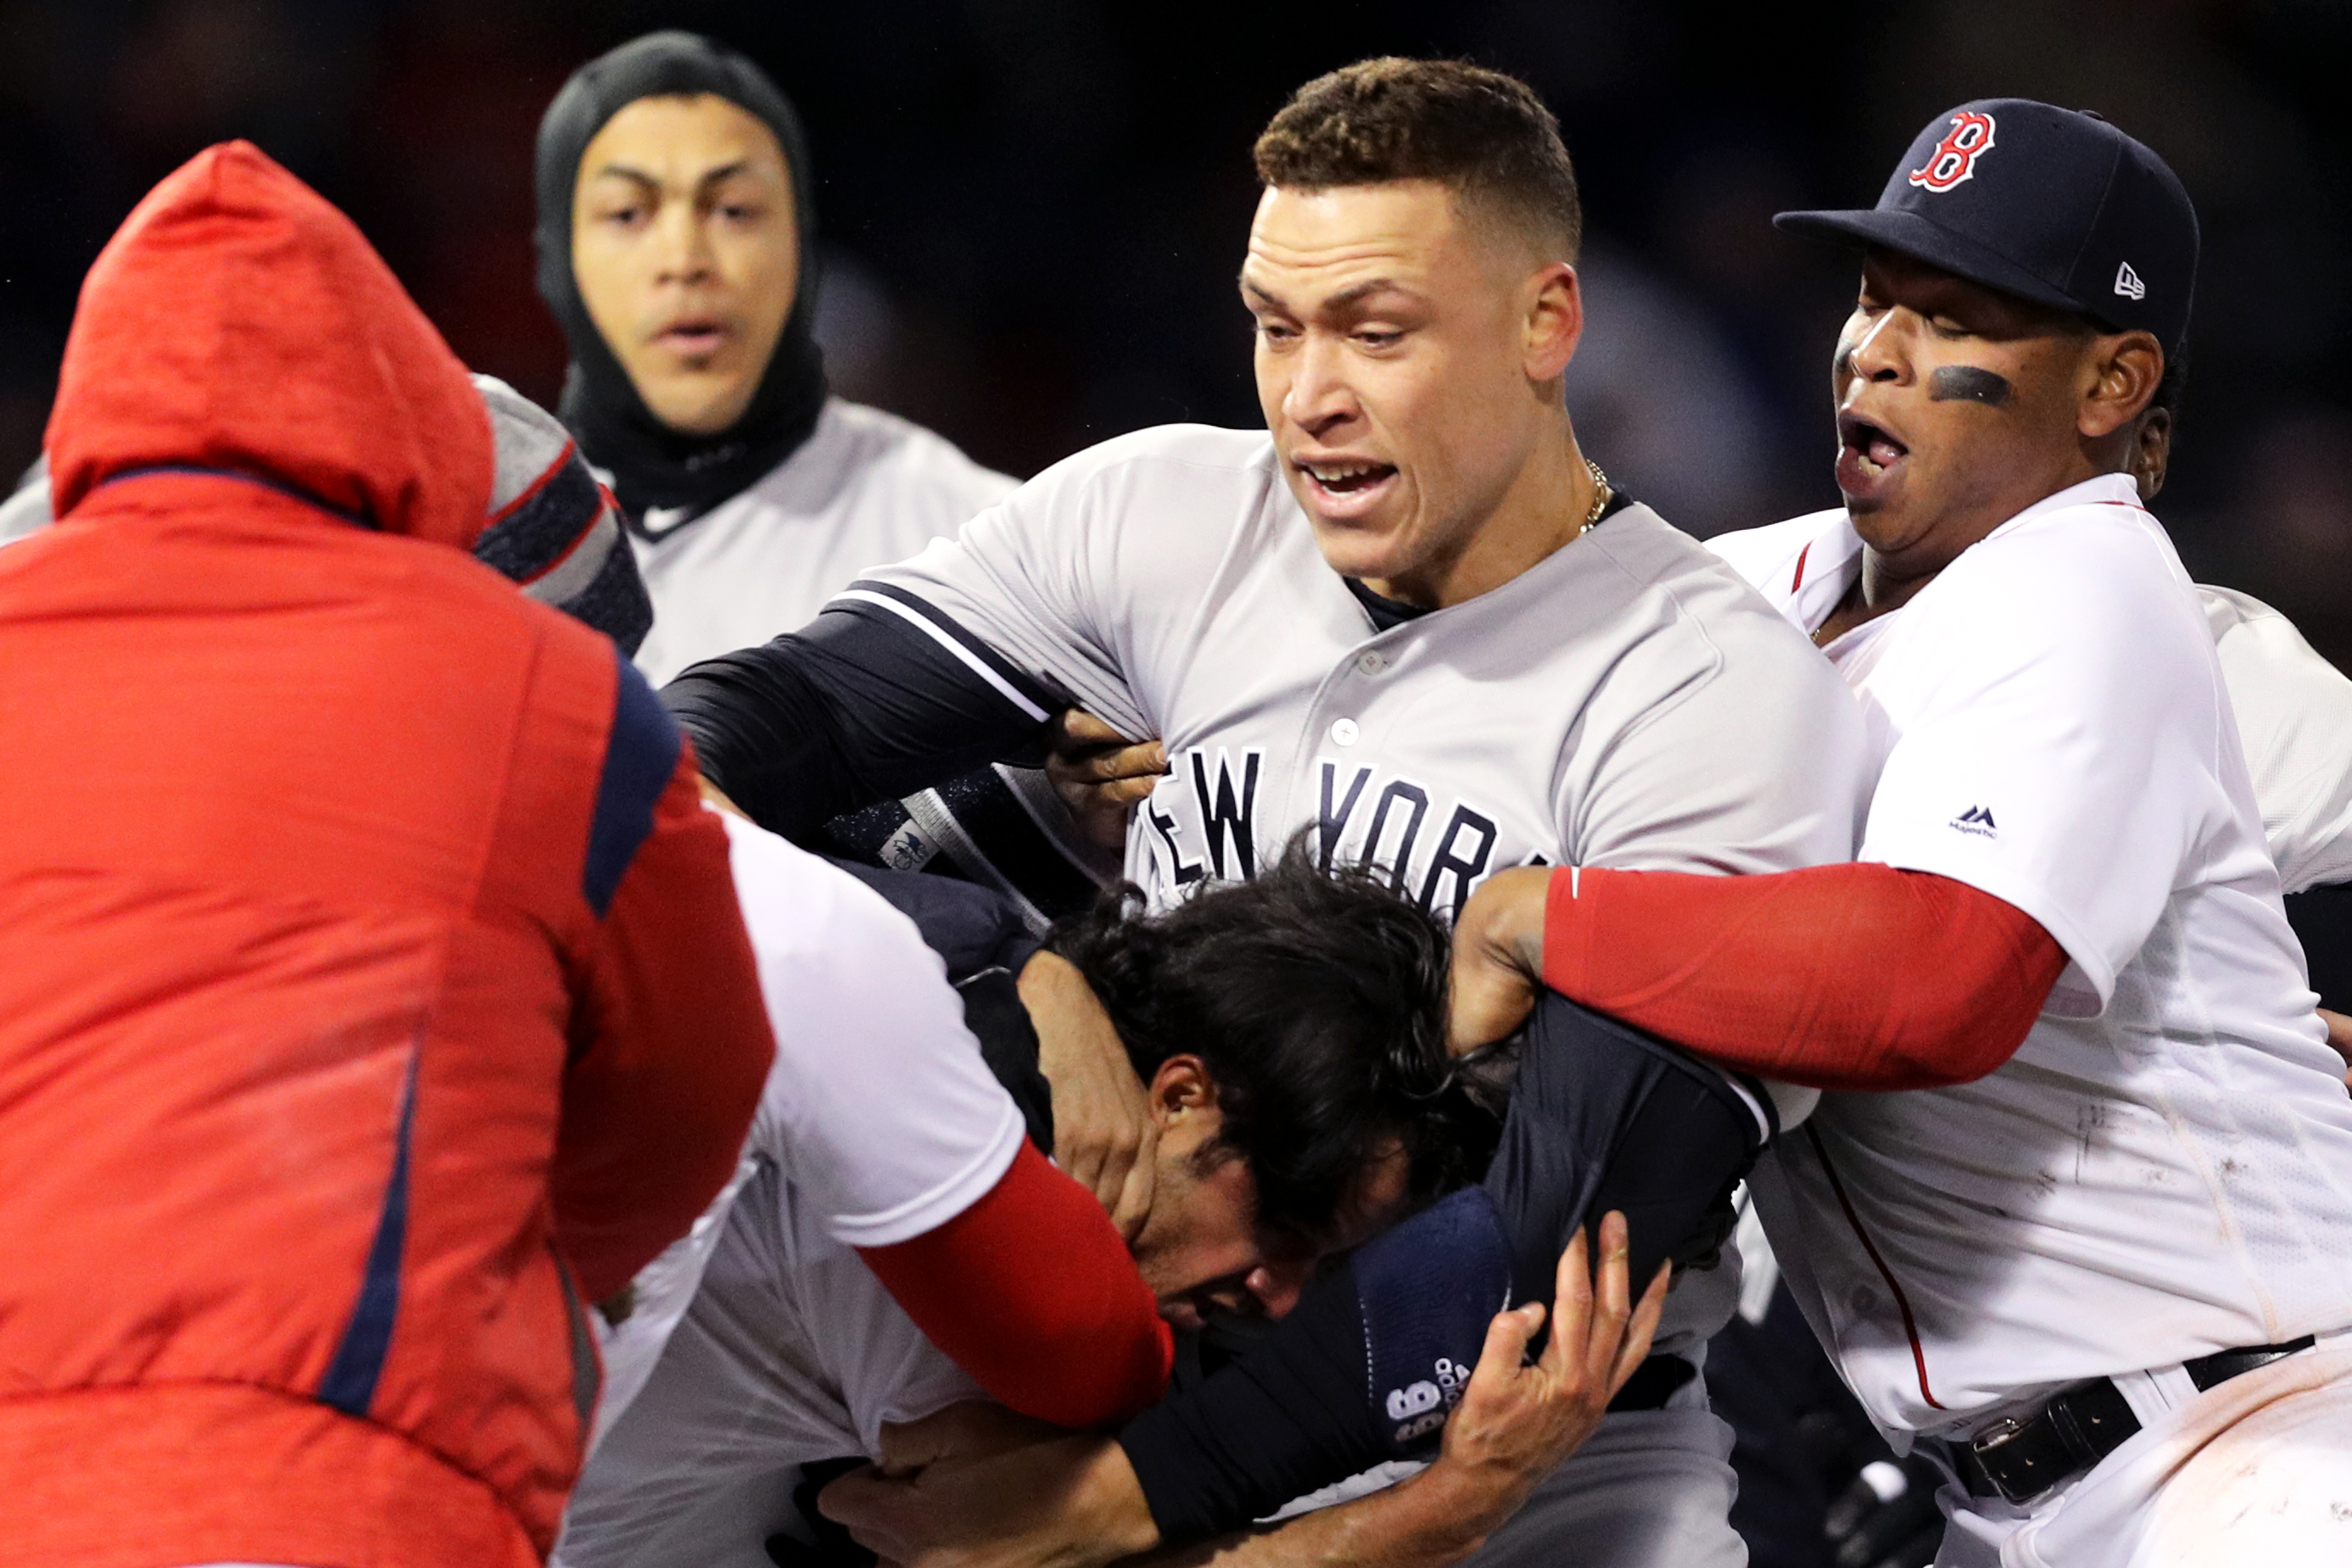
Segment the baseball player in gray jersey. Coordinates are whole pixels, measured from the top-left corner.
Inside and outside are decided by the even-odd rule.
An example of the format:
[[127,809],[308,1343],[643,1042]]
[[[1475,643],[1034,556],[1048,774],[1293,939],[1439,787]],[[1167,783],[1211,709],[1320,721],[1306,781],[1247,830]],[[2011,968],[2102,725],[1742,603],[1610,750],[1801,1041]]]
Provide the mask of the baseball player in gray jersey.
[[[1550,115],[1521,83],[1465,65],[1371,60],[1309,83],[1275,120],[1256,149],[1265,188],[1242,273],[1266,434],[1171,426],[1112,441],[1064,462],[916,559],[858,581],[803,632],[688,670],[666,694],[715,781],[757,819],[789,834],[1034,744],[1053,713],[1077,705],[1165,746],[1174,778],[1147,800],[1127,842],[1127,872],[1163,902],[1206,879],[1247,877],[1303,826],[1327,862],[1377,862],[1427,907],[1453,912],[1492,871],[1531,862],[1737,874],[1847,859],[1859,828],[1863,737],[1853,704],[1802,638],[1705,549],[1613,487],[1579,449],[1561,396],[1583,319],[1574,266],[1580,221],[1572,172]],[[1556,1475],[1540,1442],[1469,1466],[1450,1448],[1417,1482],[1297,1521],[1243,1548],[1275,1562],[1376,1533],[1398,1561],[1453,1560],[1491,1531],[1483,1562],[1554,1561],[1566,1537],[1593,1563],[1738,1564],[1745,1552],[1727,1525],[1727,1437],[1690,1372],[1733,1305],[1736,1267],[1686,1272],[1655,1341],[1664,1365]],[[1160,1538],[1129,1453],[1102,1441],[1082,1458],[1108,1510],[1085,1522],[1096,1553],[1146,1548]],[[938,1542],[959,1528],[950,1467],[933,1465],[918,1511]],[[867,1483],[866,1525],[907,1560],[924,1547]],[[961,1496],[974,1510],[1002,1502],[979,1480]],[[1060,1127],[1070,1071],[1051,1064]]]

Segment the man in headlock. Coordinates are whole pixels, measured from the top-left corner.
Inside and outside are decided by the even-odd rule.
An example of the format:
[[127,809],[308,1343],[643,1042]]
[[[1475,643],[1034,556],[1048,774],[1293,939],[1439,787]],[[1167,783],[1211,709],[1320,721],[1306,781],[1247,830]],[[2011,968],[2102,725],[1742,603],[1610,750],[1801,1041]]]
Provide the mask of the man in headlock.
[[[871,1233],[900,1214],[852,1218],[803,1146],[817,1115],[864,1121],[881,1162],[912,1120],[938,1130],[979,1121],[991,1159],[1008,1139],[1050,1154],[1055,1139],[1039,1037],[1061,1025],[1018,978],[1034,963],[1069,962],[1104,999],[1160,1124],[1151,1207],[1129,1249],[1163,1318],[1187,1325],[1213,1310],[1283,1312],[1322,1253],[1354,1241],[1477,1171],[1496,1124],[1450,1077],[1443,1030],[1448,938],[1443,926],[1368,874],[1327,875],[1300,850],[1253,883],[1223,885],[1155,916],[1116,896],[1057,929],[1045,954],[1006,911],[975,924],[982,891],[910,873],[871,873],[873,884],[910,914],[961,995],[961,1021],[945,987],[881,967],[897,948],[916,949],[915,930],[866,952],[836,953],[825,935],[874,900],[849,878],[736,820],[738,878],[752,852],[778,863],[745,910],[778,1006],[779,1061],[747,1151],[747,1176],[689,1239],[641,1275],[638,1300],[610,1342],[603,1435],[571,1505],[559,1558],[569,1568],[657,1560],[764,1566],[763,1541],[795,1531],[793,1468],[882,1454],[883,1428],[987,1395],[955,1362],[984,1366],[971,1293],[917,1322],[928,1298],[956,1293],[876,1254]],[[1076,1287],[1066,1239],[1044,1232],[1000,1236],[1001,1270],[1054,1293]],[[938,993],[946,1006],[919,1009],[876,989]],[[1055,1362],[1086,1356],[1088,1345],[1050,1346]],[[1593,1418],[1610,1393],[1596,1378],[1589,1393]],[[908,1118],[907,1102],[936,1106],[929,1117]]]

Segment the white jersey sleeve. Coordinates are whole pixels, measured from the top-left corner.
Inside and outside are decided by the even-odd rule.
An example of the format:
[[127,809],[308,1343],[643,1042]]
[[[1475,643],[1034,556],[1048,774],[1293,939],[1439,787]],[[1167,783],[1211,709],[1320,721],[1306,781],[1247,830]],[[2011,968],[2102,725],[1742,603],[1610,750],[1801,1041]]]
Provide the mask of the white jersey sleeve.
[[2285,893],[2352,880],[2352,681],[2316,653],[2285,617],[2257,599],[2231,590],[2200,585],[2198,591],[2214,638],[2269,845]]
[[831,1239],[854,1247],[888,1246],[933,1230],[984,1196],[1009,1167],[1025,1134],[1018,1110],[986,1066],[939,956],[924,945],[913,924],[855,878],[730,813],[725,817],[736,883],[776,1039],[776,1058],[752,1127],[753,1151],[775,1159]]
[[934,639],[974,638],[1050,690],[1065,695],[1133,737],[1165,734],[1141,690],[1149,674],[1178,662],[1183,629],[1234,543],[1234,521],[1255,515],[1269,481],[1263,434],[1172,425],[1102,443],[1057,464],[971,520],[960,534],[852,586],[851,597],[871,598],[875,584],[892,591],[886,609],[912,617]]
[[1864,700],[1900,706],[1859,858],[1963,880],[2031,915],[2073,960],[2050,1005],[2063,1016],[2090,1016],[2105,1008],[2120,969],[2138,952],[2164,911],[2181,871],[2231,819],[2224,769],[2235,758],[2218,667],[2190,587],[2142,509],[2119,498],[2090,501],[2075,490],[2064,528],[2030,511],[1963,554],[1905,609],[1908,634],[1864,688]]
[[730,836],[730,865],[777,1048],[737,1173],[689,1230],[635,1276],[631,1314],[601,1336],[606,1376],[590,1445],[595,1448],[646,1385],[694,1301],[745,1186],[769,1166],[794,1190],[803,1223],[830,1243],[850,1247],[888,1246],[936,1229],[989,1192],[1010,1166],[1026,1132],[1016,1105],[986,1067],[939,957],[924,945],[912,924],[856,879],[730,812],[719,814]]

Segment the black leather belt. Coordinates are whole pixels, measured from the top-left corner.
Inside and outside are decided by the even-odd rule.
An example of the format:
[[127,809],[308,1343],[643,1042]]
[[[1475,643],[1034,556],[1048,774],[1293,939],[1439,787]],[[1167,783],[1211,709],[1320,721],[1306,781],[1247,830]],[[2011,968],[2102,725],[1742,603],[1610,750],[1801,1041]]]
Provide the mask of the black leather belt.
[[[2141,1424],[2115,1382],[2102,1377],[2066,1388],[2032,1416],[2002,1418],[1968,1440],[1945,1444],[1961,1484],[1973,1495],[2022,1503],[2100,1461],[2139,1430]],[[2313,1346],[2315,1335],[2286,1343],[2227,1350],[2181,1364],[2200,1393],[2246,1372]]]

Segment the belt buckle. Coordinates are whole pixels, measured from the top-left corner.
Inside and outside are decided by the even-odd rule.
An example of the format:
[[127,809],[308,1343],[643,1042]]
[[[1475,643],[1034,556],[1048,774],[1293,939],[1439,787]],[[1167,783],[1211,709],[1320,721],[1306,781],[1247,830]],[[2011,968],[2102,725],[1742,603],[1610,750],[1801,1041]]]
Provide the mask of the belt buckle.
[[2014,1490],[2007,1478],[1983,1461],[1989,1458],[1998,1459],[2000,1450],[2026,1431],[2029,1422],[2015,1416],[2006,1416],[1997,1420],[1969,1438],[1968,1444],[1969,1454],[1978,1461],[1976,1469],[2003,1500],[2013,1504],[2021,1504],[2047,1489],[2047,1485],[2031,1486],[2022,1490]]
[[2005,1416],[1992,1423],[1969,1439],[1969,1448],[1979,1458],[1998,1448],[2012,1439],[2024,1429],[2026,1422],[2013,1416]]

